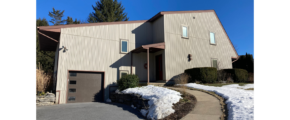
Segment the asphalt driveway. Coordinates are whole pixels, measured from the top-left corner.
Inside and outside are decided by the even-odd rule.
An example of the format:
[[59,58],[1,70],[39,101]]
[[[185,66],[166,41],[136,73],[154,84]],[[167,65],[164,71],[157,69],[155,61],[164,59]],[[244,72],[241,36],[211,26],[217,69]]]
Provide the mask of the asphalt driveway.
[[37,107],[37,120],[140,120],[144,119],[144,118],[139,111],[134,109],[129,106],[121,104],[114,103],[110,104],[97,102],[89,102],[87,103],[73,103],[56,105],[48,106],[41,106]]

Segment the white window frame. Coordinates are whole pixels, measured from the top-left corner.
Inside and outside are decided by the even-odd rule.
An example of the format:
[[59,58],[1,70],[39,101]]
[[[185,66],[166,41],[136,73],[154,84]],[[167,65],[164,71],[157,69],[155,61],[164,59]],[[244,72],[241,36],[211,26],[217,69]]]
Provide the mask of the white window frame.
[[128,70],[120,70],[119,77],[120,80],[122,76],[121,77],[122,73],[127,73],[128,76],[129,72]]
[[[213,32],[210,32],[209,37],[210,46],[211,45],[216,45],[217,43],[215,35],[217,33]],[[214,35],[214,42],[216,43],[211,43],[211,35],[210,37],[211,33],[215,34]]]
[[[120,39],[120,53],[128,53],[129,51],[129,40],[125,39]],[[126,41],[127,43],[127,52],[122,52],[122,41]]]
[[211,67],[215,67],[213,65],[213,60],[216,60],[217,62],[217,68],[216,66],[217,70],[219,66],[218,65],[218,59],[216,58],[211,58]]
[[[184,38],[188,39],[189,37],[188,30],[189,32],[189,27],[186,25],[181,25],[181,37]],[[183,34],[183,27],[186,27],[187,29],[186,33],[187,31],[187,37],[184,37]]]

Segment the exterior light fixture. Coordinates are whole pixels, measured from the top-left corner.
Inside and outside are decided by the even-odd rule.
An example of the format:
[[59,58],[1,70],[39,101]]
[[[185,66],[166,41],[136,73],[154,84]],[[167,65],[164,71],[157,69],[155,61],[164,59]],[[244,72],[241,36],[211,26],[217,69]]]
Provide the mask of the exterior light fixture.
[[62,46],[63,52],[66,52],[68,49],[64,46]]
[[188,62],[189,62],[193,59],[191,57],[193,56],[190,54],[188,54]]

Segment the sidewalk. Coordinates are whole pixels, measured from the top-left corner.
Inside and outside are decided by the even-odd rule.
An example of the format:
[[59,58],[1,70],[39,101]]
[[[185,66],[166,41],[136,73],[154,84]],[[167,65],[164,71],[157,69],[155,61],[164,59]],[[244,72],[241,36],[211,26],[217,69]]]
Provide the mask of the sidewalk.
[[[221,106],[219,100],[213,96],[203,92],[199,91],[186,89],[186,92],[191,94],[195,96],[197,100],[197,102],[195,106],[191,112],[189,113],[184,117],[180,120],[220,120],[221,114],[222,116]],[[174,89],[180,90],[180,88],[171,88]]]

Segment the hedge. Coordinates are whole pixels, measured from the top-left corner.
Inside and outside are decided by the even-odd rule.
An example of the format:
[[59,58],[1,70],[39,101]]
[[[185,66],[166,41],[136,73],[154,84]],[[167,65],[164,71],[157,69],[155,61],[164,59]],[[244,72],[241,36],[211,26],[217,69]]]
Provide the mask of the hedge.
[[118,89],[122,91],[123,90],[128,89],[126,88],[131,88],[138,87],[139,83],[139,79],[137,75],[132,75],[128,74],[130,75],[125,75],[121,77],[121,79],[117,81],[118,87]]
[[233,78],[234,82],[238,83],[241,82],[246,82],[248,78],[248,74],[247,70],[243,69],[239,69],[235,68],[233,69],[222,69],[227,73],[229,73],[233,75]]
[[201,82],[204,83],[215,83],[217,79],[217,69],[213,67],[204,67],[200,68],[193,68],[185,70],[185,73],[189,75],[190,77],[190,81],[188,82],[195,82],[196,80]]

